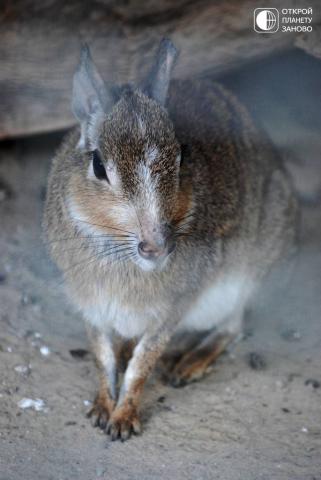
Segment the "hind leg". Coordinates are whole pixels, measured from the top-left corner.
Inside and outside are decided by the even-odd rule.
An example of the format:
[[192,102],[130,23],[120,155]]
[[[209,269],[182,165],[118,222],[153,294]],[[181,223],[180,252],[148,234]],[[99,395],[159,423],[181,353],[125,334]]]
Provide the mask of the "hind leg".
[[235,341],[240,336],[242,323],[243,313],[233,316],[228,322],[224,322],[224,327],[217,330],[210,331],[198,344],[191,349],[185,352],[167,374],[167,380],[169,384],[175,387],[181,387],[189,383],[199,380],[206,374],[210,367],[216,360],[226,349],[228,345]]
[[181,359],[186,353],[192,351],[200,342],[209,331],[205,332],[183,332],[179,334],[174,335],[171,341],[166,350],[160,359],[158,363],[158,369],[161,376],[164,382],[168,383],[168,378],[170,374]]

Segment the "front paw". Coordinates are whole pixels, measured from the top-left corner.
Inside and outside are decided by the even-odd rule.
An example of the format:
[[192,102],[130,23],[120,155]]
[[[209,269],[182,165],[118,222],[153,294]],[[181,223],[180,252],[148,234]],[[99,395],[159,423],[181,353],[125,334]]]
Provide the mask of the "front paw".
[[106,430],[107,425],[110,418],[115,405],[114,401],[106,397],[101,397],[97,396],[91,409],[87,414],[87,418],[91,418],[93,426],[101,428],[102,430]]
[[136,408],[130,405],[124,405],[116,408],[113,412],[107,426],[107,432],[110,436],[112,441],[119,439],[122,441],[124,441],[131,437],[131,433],[138,434],[141,432],[141,427],[138,414]]

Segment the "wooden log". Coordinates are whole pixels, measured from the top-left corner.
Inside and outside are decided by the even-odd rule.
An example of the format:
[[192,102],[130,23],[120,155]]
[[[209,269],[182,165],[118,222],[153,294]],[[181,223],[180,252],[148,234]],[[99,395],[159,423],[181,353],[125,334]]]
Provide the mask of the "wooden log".
[[[221,72],[256,58],[291,47],[296,35],[282,33],[268,34],[258,34],[253,31],[253,11],[257,4],[254,0],[213,1],[209,0],[129,0],[123,3],[112,0],[98,0],[94,2],[55,0],[18,0],[14,2],[8,0],[1,3],[0,22],[0,138],[10,137],[60,129],[71,126],[74,122],[70,109],[72,75],[78,60],[81,41],[87,41],[90,45],[93,56],[104,78],[109,82],[136,81],[144,75],[149,66],[149,61],[162,36],[170,36],[182,53],[175,72],[175,77],[186,77]],[[318,8],[314,8],[314,21],[319,20],[321,13]],[[320,0],[311,0],[309,6],[316,7]],[[270,0],[269,5],[278,7],[280,2]],[[297,4],[296,0],[288,0],[288,7]]]

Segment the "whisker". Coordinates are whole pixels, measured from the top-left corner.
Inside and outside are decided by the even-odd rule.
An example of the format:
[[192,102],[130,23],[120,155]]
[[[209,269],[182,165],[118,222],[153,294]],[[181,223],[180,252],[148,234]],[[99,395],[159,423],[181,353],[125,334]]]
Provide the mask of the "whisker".
[[94,247],[100,248],[104,247],[108,247],[108,252],[109,248],[111,250],[121,246],[134,246],[136,242],[130,241],[124,241],[120,243],[115,243],[111,245],[108,245],[104,243],[101,243],[91,242],[87,244],[81,246],[68,248],[64,248],[61,252],[74,252],[91,249],[94,249]]
[[135,257],[135,254],[133,252],[129,252],[129,253],[120,258],[119,262],[120,261],[123,262]]
[[[101,239],[96,240],[89,237],[85,243],[74,245],[70,245],[68,242],[66,246],[59,247],[59,250],[63,253],[67,252],[73,254],[71,253],[76,252],[97,253],[97,249],[102,249],[103,247],[106,251],[115,249],[122,246],[130,246],[134,248],[136,244],[136,239],[107,239],[107,241],[103,243]],[[45,251],[41,249],[39,252],[39,247],[32,247],[26,251],[29,260],[38,260],[43,261],[46,257]]]
[[122,238],[135,238],[134,235],[129,235],[103,234],[97,235],[93,234],[95,235],[82,236],[74,235],[76,236],[61,238],[52,240],[45,242],[48,244],[56,243],[56,242],[72,240],[78,239],[82,240],[83,239],[88,239],[109,238],[113,239]]
[[190,226],[190,223],[185,223],[187,224],[184,224],[179,228],[176,229],[176,233],[178,233],[183,232],[186,228]]
[[106,252],[105,250],[98,252],[91,256],[86,258],[86,259],[71,266],[66,270],[63,272],[64,274],[68,273],[77,267],[80,267],[81,265],[86,266],[97,261],[103,259],[101,258],[107,257],[113,254],[118,254],[123,251],[130,250],[132,250],[132,247],[124,247],[126,248],[119,249],[115,251],[111,252]]
[[[107,257],[114,255],[116,256],[121,252],[128,250],[133,250],[133,246],[128,246],[119,245],[106,249],[104,247],[104,249],[98,252],[96,252],[85,259],[84,261],[92,259],[94,257],[102,256]],[[78,265],[82,263],[83,262],[78,263],[74,265]],[[68,268],[64,273],[68,271],[70,269]],[[69,268],[73,268],[73,264],[72,266]]]
[[191,222],[187,222],[183,224],[175,230],[175,233],[178,233],[182,232],[190,226],[191,226]]
[[174,234],[174,237],[175,239],[183,237],[192,237],[192,234],[187,232],[179,232],[181,233]]
[[174,223],[176,225],[185,220],[189,218],[195,218],[195,214],[192,212],[190,213],[189,213],[175,220]]
[[108,228],[114,230],[124,232],[131,235],[134,235],[134,233],[126,230],[124,229],[114,227],[104,224],[106,225],[92,223],[81,220],[76,218],[75,220],[92,226],[96,226],[104,228]]

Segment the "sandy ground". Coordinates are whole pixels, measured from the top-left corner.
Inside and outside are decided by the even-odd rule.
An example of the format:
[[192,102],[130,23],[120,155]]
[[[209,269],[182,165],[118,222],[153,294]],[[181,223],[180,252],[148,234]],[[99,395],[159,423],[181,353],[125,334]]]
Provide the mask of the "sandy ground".
[[[49,260],[42,244],[40,226],[45,186],[50,157],[60,140],[59,134],[40,138],[2,144],[0,152],[0,464],[0,480],[69,480],[73,479],[88,480],[99,478],[121,480],[171,478],[180,479],[263,480],[321,480],[321,320],[320,316],[321,280],[321,213],[319,204],[304,206],[302,229],[303,246],[289,285],[285,287],[278,274],[265,287],[247,316],[245,338],[219,360],[205,380],[180,389],[164,386],[154,375],[146,389],[143,412],[144,434],[125,443],[109,441],[108,437],[92,427],[84,416],[97,386],[96,370],[90,353],[80,358],[70,354],[71,350],[88,348],[83,323],[65,298],[59,274]],[[39,411],[21,406],[22,399],[42,400]]]

